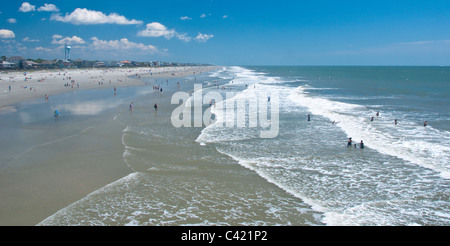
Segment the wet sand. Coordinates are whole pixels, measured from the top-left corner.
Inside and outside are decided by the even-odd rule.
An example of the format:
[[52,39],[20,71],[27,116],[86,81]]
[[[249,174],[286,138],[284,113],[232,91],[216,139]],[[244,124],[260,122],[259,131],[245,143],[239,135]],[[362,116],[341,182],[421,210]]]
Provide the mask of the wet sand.
[[[46,72],[47,79],[42,82],[37,81],[36,74],[27,73],[27,77],[32,76],[31,81],[20,81],[12,82],[13,85],[26,84],[32,87],[31,91],[25,88],[16,89],[8,92],[8,85],[1,80],[0,109],[0,124],[2,128],[2,142],[0,146],[3,157],[0,167],[0,225],[35,225],[52,214],[98,189],[132,173],[132,169],[124,163],[123,156],[122,134],[123,126],[113,118],[115,110],[127,110],[127,106],[112,110],[94,117],[85,117],[80,120],[66,119],[58,122],[53,119],[35,120],[32,113],[26,113],[32,117],[29,123],[17,126],[28,105],[46,105],[44,95],[50,95],[49,105],[52,101],[52,95],[62,97],[67,94],[57,94],[72,91],[72,88],[64,87],[63,75],[56,75],[54,71]],[[68,71],[65,76],[71,77],[76,80],[74,90],[95,91],[100,88],[131,86],[142,86],[153,78],[169,78],[190,76],[208,71],[213,67],[193,67],[189,69],[158,71],[152,69],[152,75],[148,74],[148,70],[144,71],[119,70],[115,71],[93,70],[89,71],[81,70]],[[42,103],[34,99],[42,97]],[[78,82],[81,87],[75,87]],[[164,97],[170,98],[168,93]],[[16,117],[18,121],[10,119]],[[122,94],[122,89],[117,90]]]

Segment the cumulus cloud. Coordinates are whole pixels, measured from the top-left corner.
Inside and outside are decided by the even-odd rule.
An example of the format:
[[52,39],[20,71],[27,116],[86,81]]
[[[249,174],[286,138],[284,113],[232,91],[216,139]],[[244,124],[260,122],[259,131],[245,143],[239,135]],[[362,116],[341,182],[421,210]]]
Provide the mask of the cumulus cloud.
[[64,38],[60,35],[56,34],[52,36],[53,41],[50,43],[55,44],[63,45],[67,43],[68,44],[83,44],[87,43],[81,38],[76,36],[70,37],[66,37]]
[[199,33],[198,34],[195,39],[196,41],[201,42],[205,42],[214,37],[214,35],[210,34],[211,35]]
[[126,38],[123,38],[119,40],[112,40],[108,41],[104,40],[101,40],[96,37],[92,37],[94,38],[91,38],[92,42],[90,46],[92,48],[96,50],[113,50],[117,51],[124,50],[132,50],[150,53],[153,54],[157,52],[158,52],[158,50],[155,46],[151,45],[146,45],[141,43],[137,43],[130,41]]
[[22,4],[18,11],[23,12],[30,12],[35,11],[35,7],[37,6],[33,5],[32,6],[29,2],[26,2],[22,3]]
[[45,48],[40,46],[38,47],[37,47],[33,50],[37,51],[50,52],[54,51],[54,50],[47,48]]
[[13,31],[5,29],[0,29],[0,38],[4,39],[13,38],[15,37],[15,35]]
[[29,37],[26,37],[21,41],[26,42],[39,42],[39,40],[31,39]]
[[163,36],[167,39],[169,39],[175,36],[176,33],[174,29],[169,29],[160,23],[156,22],[153,22],[146,25],[146,29],[139,32],[138,33],[137,35],[139,36],[148,37],[159,37]]
[[76,8],[72,13],[62,16],[58,13],[51,16],[51,20],[59,21],[63,22],[70,23],[77,25],[82,25],[105,24],[118,24],[123,25],[138,24],[142,24],[142,21],[134,20],[135,19],[129,20],[125,17],[118,14],[114,13],[107,15],[99,11],[95,11],[84,8]]
[[183,16],[179,18],[182,20],[191,20],[193,19],[187,16]]
[[12,23],[12,24],[17,23],[17,20],[13,18],[9,18],[8,20],[7,18],[7,22]]
[[176,36],[177,38],[186,42],[189,42],[192,38],[185,33],[181,34],[180,33],[176,33]]
[[39,7],[38,10],[39,11],[55,12],[58,12],[59,10],[59,8],[55,6],[57,5],[51,4],[49,4],[45,3],[44,6]]
[[168,29],[167,27],[160,23],[156,22],[153,22],[146,25],[146,29],[138,32],[137,36],[146,37],[165,37],[166,39],[170,39],[174,37],[175,37],[186,42],[189,42],[192,38],[187,35],[189,34],[183,33],[179,33],[177,32],[173,29]]

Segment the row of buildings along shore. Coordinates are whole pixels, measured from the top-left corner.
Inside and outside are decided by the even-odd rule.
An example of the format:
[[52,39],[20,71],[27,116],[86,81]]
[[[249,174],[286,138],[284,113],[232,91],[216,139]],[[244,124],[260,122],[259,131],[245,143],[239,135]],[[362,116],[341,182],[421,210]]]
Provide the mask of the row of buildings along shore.
[[52,60],[34,59],[26,59],[20,56],[16,56],[8,57],[2,56],[0,59],[0,70],[23,70],[46,69],[73,68],[91,68],[114,67],[151,67],[174,66],[198,66],[211,65],[209,64],[181,63],[167,62],[156,61],[140,62],[124,60],[122,61],[92,61],[79,59],[75,60],[71,60],[67,59],[63,60],[59,59]]

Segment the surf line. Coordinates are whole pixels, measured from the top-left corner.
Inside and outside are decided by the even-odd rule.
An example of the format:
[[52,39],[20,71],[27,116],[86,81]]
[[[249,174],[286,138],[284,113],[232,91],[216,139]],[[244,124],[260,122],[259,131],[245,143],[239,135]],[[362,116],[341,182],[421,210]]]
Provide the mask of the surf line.
[[[182,127],[192,127],[192,118],[191,109],[193,105],[193,127],[199,127],[208,126],[213,124],[217,127],[228,127],[232,128],[237,127],[246,127],[246,118],[248,115],[248,127],[252,128],[261,127],[260,138],[274,138],[278,136],[279,132],[279,96],[276,91],[270,93],[271,100],[267,101],[268,95],[263,93],[257,95],[256,92],[251,92],[247,99],[237,99],[235,92],[227,92],[225,101],[219,92],[211,91],[203,95],[201,84],[195,84],[191,101],[191,96],[186,92],[178,92],[174,93],[171,99],[171,104],[180,104],[180,106],[176,107],[172,113],[171,118],[172,125],[177,128]],[[209,102],[210,106],[204,113],[202,107]],[[214,109],[211,108],[211,102],[218,102],[214,105]],[[268,113],[270,107],[270,118]],[[216,113],[212,113],[213,109]]]

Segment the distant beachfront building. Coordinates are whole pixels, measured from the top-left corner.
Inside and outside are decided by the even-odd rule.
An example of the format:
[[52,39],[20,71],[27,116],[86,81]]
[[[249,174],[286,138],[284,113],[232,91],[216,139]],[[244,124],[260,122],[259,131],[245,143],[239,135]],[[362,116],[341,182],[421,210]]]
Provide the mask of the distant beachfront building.
[[14,65],[10,66],[13,68],[18,68],[22,67],[22,68],[26,66],[26,59],[20,56],[12,56],[14,57],[9,57],[5,60],[6,62],[14,64]]
[[39,63],[37,63],[33,61],[26,61],[26,66],[29,67],[36,68],[40,67],[41,64]]
[[120,67],[121,65],[121,63],[117,61],[104,61],[106,67]]
[[133,66],[133,63],[131,61],[125,60],[123,61],[121,61],[120,64],[121,68],[123,66],[130,67],[128,66]]
[[52,69],[50,68],[54,68],[58,67],[56,65],[56,61],[51,61],[45,60],[41,62],[41,67],[43,68]]
[[10,62],[4,61],[2,61],[1,66],[3,68],[11,68],[15,67],[15,64]]

